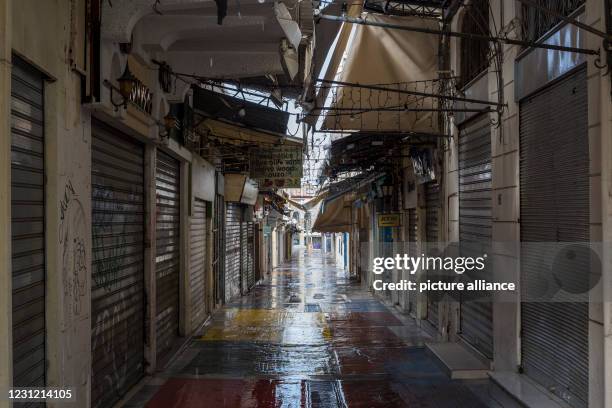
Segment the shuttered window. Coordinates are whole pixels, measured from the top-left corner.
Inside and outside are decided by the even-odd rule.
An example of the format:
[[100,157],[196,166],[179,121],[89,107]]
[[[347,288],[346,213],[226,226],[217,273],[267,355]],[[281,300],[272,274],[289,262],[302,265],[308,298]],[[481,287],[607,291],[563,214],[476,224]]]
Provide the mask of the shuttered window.
[[[589,216],[589,155],[586,69],[581,69],[563,80],[522,101],[520,105],[520,183],[521,225],[521,285],[525,294],[546,293],[556,286],[546,261],[554,258],[558,245],[542,245],[532,246],[534,242],[586,242],[590,239]],[[588,403],[588,304],[584,302],[563,302],[529,301],[521,304],[522,362],[525,373],[576,407],[586,407]],[[570,271],[577,285],[588,285],[589,265],[582,269]]]
[[[43,77],[40,73],[15,56],[13,60],[11,84],[11,213],[12,285],[13,370],[13,387],[40,387],[46,385],[45,339],[45,205]],[[15,406],[33,406],[45,404],[15,404]]]
[[94,119],[92,125],[92,277],[91,285],[92,345],[92,378],[91,399],[93,407],[108,407],[115,403],[144,376],[144,371],[144,196],[144,147],[116,130]]
[[179,334],[180,240],[180,162],[158,149],[156,161],[156,316],[157,355],[158,361],[166,357]]
[[[485,114],[472,119],[460,129],[459,146],[459,233],[461,256],[479,257],[489,252],[492,238],[492,194],[490,118]],[[460,307],[460,332],[462,337],[484,355],[489,358],[493,356],[492,304],[487,298],[487,294],[463,292],[461,296]],[[462,276],[470,280],[483,279],[490,279],[491,271],[486,268],[481,271],[473,271]]]

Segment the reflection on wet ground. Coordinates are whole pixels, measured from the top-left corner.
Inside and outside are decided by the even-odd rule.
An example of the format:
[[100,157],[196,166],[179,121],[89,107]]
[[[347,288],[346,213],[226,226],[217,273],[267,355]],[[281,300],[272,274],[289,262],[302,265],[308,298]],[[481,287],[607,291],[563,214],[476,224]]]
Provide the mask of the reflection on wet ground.
[[351,283],[343,269],[336,267],[332,259],[316,251],[309,255],[300,251],[291,262],[274,271],[264,283],[256,287],[248,296],[238,299],[215,314],[204,332],[193,338],[186,350],[165,370],[147,383],[129,402],[128,407],[146,406],[151,408],[190,407],[321,407],[500,407],[489,396],[487,381],[451,381],[424,349],[423,342],[432,340],[410,319],[392,312],[356,283]]

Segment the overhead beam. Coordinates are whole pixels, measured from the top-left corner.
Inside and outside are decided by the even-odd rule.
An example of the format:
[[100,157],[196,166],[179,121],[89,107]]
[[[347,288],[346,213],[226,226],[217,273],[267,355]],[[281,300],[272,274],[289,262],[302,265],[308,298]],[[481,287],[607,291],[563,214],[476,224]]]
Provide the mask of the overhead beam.
[[460,38],[476,40],[482,40],[492,42],[498,42],[506,44],[523,46],[528,47],[539,48],[590,55],[600,55],[599,50],[595,50],[573,47],[564,46],[512,39],[496,36],[492,36],[470,33],[450,31],[445,31],[427,28],[370,21],[360,18],[355,18],[344,16],[337,16],[322,14],[316,18],[325,20],[383,28],[437,35],[443,35]]

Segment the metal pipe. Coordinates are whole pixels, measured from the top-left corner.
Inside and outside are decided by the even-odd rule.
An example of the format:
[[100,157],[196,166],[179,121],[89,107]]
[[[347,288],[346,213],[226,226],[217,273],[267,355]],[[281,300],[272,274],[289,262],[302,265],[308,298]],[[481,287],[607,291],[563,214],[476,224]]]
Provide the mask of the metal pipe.
[[429,34],[440,35],[476,40],[485,40],[491,42],[499,42],[512,45],[519,45],[529,47],[539,48],[590,55],[600,55],[599,50],[595,50],[548,44],[538,43],[531,41],[516,40],[507,38],[477,34],[430,29],[426,28],[368,21],[361,18],[355,18],[329,15],[321,14],[318,18],[325,20],[377,27]]
[[505,104],[497,102],[479,100],[470,98],[466,98],[453,96],[429,93],[417,91],[402,90],[398,90],[386,87],[373,85],[365,85],[340,81],[329,80],[325,79],[317,79],[317,82],[360,88],[391,92],[394,93],[405,94],[417,96],[437,98],[461,102],[483,104],[501,107],[508,106]]
[[348,115],[351,113],[360,114],[358,113],[379,112],[489,112],[493,111],[489,108],[478,109],[460,108],[408,108],[398,107],[361,109],[355,108],[347,108],[325,107],[320,108],[313,108],[313,110],[326,111],[342,111],[349,112]]

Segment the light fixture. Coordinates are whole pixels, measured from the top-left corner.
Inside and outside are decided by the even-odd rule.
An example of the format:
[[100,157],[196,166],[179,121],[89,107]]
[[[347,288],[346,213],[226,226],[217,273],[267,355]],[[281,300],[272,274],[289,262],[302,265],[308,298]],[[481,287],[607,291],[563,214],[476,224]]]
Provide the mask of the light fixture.
[[240,118],[244,118],[246,115],[246,111],[244,107],[241,107],[238,111],[238,115]]
[[[125,69],[122,75],[116,80],[119,85],[118,89],[111,83],[107,80],[104,81],[105,85],[110,88],[111,95],[110,96],[110,103],[114,106],[116,111],[120,107],[127,108],[127,104],[129,100],[131,94],[137,81],[136,77],[132,74],[127,63],[126,64]],[[122,101],[118,103],[114,101],[114,95],[113,97],[115,91],[119,93],[122,99]]]
[[129,64],[127,62],[125,69],[122,75],[117,80],[119,86],[119,90],[124,99],[129,99],[136,82],[136,78],[131,72],[129,68]]

